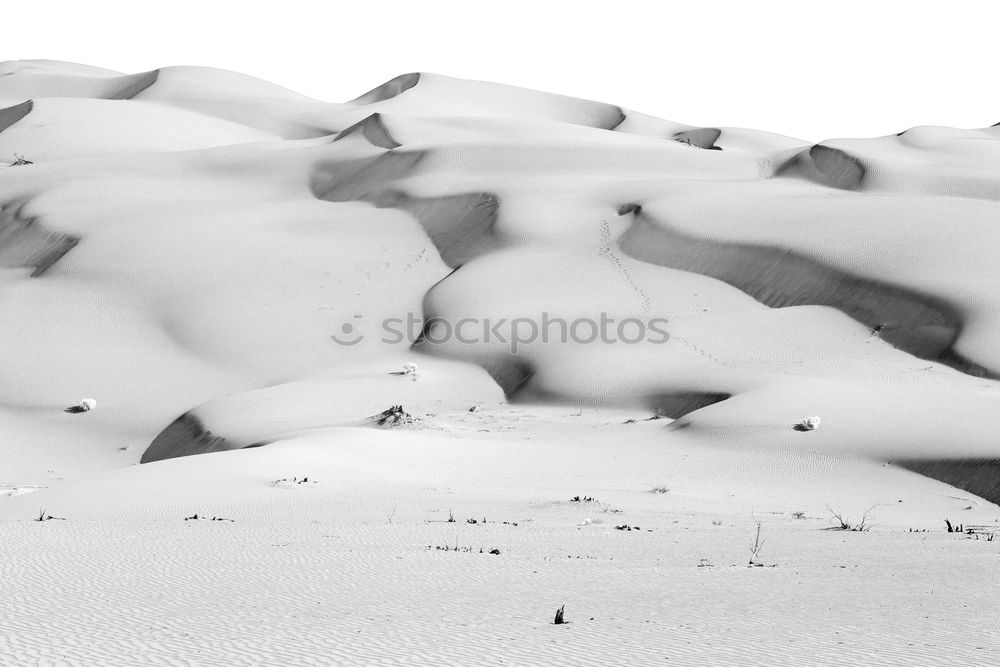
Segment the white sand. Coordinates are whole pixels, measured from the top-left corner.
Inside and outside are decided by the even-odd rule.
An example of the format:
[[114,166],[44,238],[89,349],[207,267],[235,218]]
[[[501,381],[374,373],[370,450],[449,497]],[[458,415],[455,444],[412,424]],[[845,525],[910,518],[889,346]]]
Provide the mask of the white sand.
[[[594,102],[428,74],[402,76],[348,103],[329,104],[238,74],[186,66],[130,76],[64,62],[0,63],[0,162],[22,155],[35,164],[0,168],[0,578],[4,617],[0,656],[3,664],[846,664],[992,664],[1000,647],[991,588],[1000,542],[944,532],[945,523],[999,526],[1000,391],[997,347],[997,129],[915,128],[897,137],[808,143],[753,130],[694,128]],[[379,321],[408,314],[447,318],[665,318],[668,343],[533,342],[513,354],[503,342],[419,344],[380,342]],[[365,420],[396,404],[419,420],[408,428],[381,430]],[[870,507],[870,532],[829,531],[833,511],[855,524]],[[762,521],[762,567],[746,567],[756,520]],[[84,414],[63,412],[86,396],[98,403]],[[822,419],[814,432],[792,428],[813,415]],[[550,624],[563,603],[568,625]],[[356,346],[333,342],[360,334]]]

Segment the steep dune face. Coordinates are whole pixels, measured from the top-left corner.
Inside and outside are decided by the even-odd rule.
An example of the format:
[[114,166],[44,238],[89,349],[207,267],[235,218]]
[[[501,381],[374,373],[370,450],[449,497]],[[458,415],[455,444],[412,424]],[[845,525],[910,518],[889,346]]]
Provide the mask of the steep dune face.
[[420,80],[420,73],[408,73],[397,76],[353,100],[352,104],[366,105],[385,101],[396,97],[406,91],[414,87]]
[[345,129],[337,135],[334,141],[339,141],[358,134],[374,146],[387,149],[398,148],[401,144],[394,140],[378,112],[373,114]]
[[785,167],[789,173],[799,174],[824,186],[846,190],[857,190],[862,186],[867,170],[858,158],[842,150],[818,144],[794,157]]
[[0,110],[0,132],[4,131],[22,119],[30,113],[33,107],[33,102],[29,100],[22,103]]
[[721,131],[717,128],[699,128],[677,132],[672,136],[675,140],[685,144],[708,150],[722,150],[716,143],[721,135]]
[[68,252],[76,246],[80,239],[74,236],[49,230],[35,218],[23,218],[20,207],[12,203],[0,209],[0,267],[15,268],[31,268],[31,277],[36,277],[41,275]]
[[958,334],[961,320],[956,309],[929,296],[900,287],[850,275],[806,256],[798,255],[786,248],[744,245],[710,241],[676,232],[667,225],[641,214],[620,241],[621,248],[628,255],[640,260],[713,277],[732,285],[769,307],[780,308],[803,305],[822,305],[838,309],[880,334],[880,338],[917,357],[940,360],[952,352],[951,346]]
[[[23,423],[69,435],[69,425],[46,412],[59,395],[93,395],[117,414],[100,431],[145,450],[142,462],[262,444],[285,432],[346,426],[403,401],[434,414],[502,400],[630,407],[676,420],[663,439],[738,447],[796,447],[806,436],[817,451],[951,464],[912,464],[927,474],[956,479],[976,460],[995,461],[1000,428],[979,417],[1000,409],[1000,354],[993,343],[999,324],[997,131],[916,128],[891,138],[806,142],[752,130],[689,127],[596,102],[423,73],[402,75],[345,104],[319,102],[250,77],[201,68],[169,68],[132,76],[56,63],[7,63],[0,66],[0,153],[24,153],[35,165],[0,167],[0,267],[6,268],[0,298],[22,316],[10,338],[62,350],[104,349],[111,341],[124,357],[120,367],[80,353],[63,377],[48,371],[42,354],[7,362],[0,395]],[[55,327],[53,311],[31,305],[56,302],[66,294],[80,295],[73,333]],[[823,428],[804,436],[791,426],[817,413]],[[414,357],[423,370],[412,378],[393,374]],[[89,320],[85,303],[101,304]]]
[[205,429],[204,425],[196,415],[186,412],[160,432],[142,455],[140,462],[144,463],[189,455],[222,451],[241,448],[220,437],[214,435]]

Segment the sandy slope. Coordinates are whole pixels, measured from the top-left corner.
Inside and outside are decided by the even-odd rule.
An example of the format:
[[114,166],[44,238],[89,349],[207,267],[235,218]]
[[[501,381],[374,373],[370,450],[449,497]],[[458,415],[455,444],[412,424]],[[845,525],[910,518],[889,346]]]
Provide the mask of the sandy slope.
[[[600,103],[430,74],[404,74],[346,104],[323,103],[243,75],[188,66],[127,75],[64,62],[0,63],[0,161],[22,156],[35,164],[0,167],[0,462],[4,593],[18,611],[0,640],[0,661],[31,662],[206,664],[412,663],[415,654],[453,664],[768,663],[986,664],[999,639],[982,618],[984,575],[1000,544],[941,533],[944,521],[991,525],[1000,520],[999,391],[995,242],[997,131],[920,127],[893,137],[808,143],[752,130],[689,127]],[[515,354],[508,340],[550,318],[587,321],[663,322],[667,340],[615,341],[523,340]],[[493,340],[437,342],[429,317],[497,323]],[[753,517],[764,519],[770,568],[744,568]],[[408,429],[377,430],[366,418],[399,403],[421,422]],[[823,532],[834,509],[854,521],[874,505],[872,533]],[[381,323],[410,316],[417,322],[391,341]],[[564,601],[574,623],[561,629],[545,624]],[[85,396],[98,399],[92,413],[61,412]],[[820,430],[797,432],[792,424],[817,414]],[[488,524],[446,524],[448,510]],[[455,538],[474,553],[436,551]],[[41,508],[66,521],[29,522]],[[411,359],[420,365],[416,377],[395,374]],[[236,522],[183,521],[195,512]]]

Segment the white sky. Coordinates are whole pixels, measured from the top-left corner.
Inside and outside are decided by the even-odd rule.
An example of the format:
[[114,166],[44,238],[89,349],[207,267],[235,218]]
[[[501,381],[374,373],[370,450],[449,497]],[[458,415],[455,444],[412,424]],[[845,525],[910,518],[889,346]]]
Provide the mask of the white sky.
[[791,1],[775,0],[665,2],[524,0],[489,3],[446,0],[359,0],[354,2],[283,0],[266,4],[223,0],[167,0],[159,3],[109,0],[7,0],[0,8],[0,60],[41,58],[74,61],[132,73],[169,65],[202,65],[229,69],[260,77],[327,101],[346,101],[402,72],[423,71],[505,83],[615,103],[642,112],[690,124],[752,127],[818,141],[826,138],[883,135],[921,124],[984,127],[1000,121],[1000,48],[1000,2],[974,0],[942,2],[875,0]]

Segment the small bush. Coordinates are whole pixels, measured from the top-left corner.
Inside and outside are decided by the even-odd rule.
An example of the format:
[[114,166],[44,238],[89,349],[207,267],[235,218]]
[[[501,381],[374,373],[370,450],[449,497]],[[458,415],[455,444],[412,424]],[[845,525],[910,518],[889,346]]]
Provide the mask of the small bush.
[[418,424],[419,420],[415,418],[404,410],[402,405],[394,405],[378,414],[369,417],[369,420],[373,422],[378,426],[388,428],[404,426],[412,426]]
[[814,416],[802,420],[793,426],[794,429],[798,431],[812,431],[818,429],[821,420],[819,416]]
[[748,566],[763,566],[757,560],[761,552],[765,542],[761,537],[762,527],[762,521],[757,520],[755,521],[756,527],[755,534],[753,540],[749,543],[750,556]]
[[554,621],[553,623],[557,625],[565,623],[564,616],[564,611],[565,605],[563,605],[556,611]]
[[831,520],[836,522],[836,529],[854,532],[866,532],[870,530],[871,526],[869,517],[872,511],[878,507],[878,505],[874,505],[864,512],[859,521],[853,522],[839,513],[833,510],[827,504],[827,508],[832,514]]

